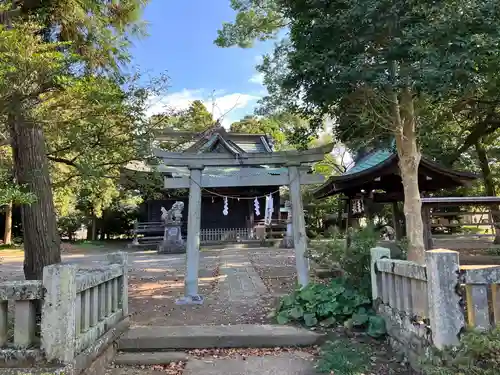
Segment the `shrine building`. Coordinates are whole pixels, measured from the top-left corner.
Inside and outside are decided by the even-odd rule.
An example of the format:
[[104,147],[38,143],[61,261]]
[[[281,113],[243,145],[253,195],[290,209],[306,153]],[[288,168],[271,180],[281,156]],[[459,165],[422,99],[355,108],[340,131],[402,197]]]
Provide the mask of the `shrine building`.
[[[285,210],[280,203],[280,186],[288,184],[287,168],[282,166],[253,165],[251,166],[205,166],[202,171],[203,186],[201,190],[201,227],[200,238],[201,242],[221,241],[238,238],[242,240],[255,238],[256,229],[263,226],[266,202],[266,196],[272,195],[273,209],[271,213],[272,225],[277,234],[285,235],[286,229],[286,221],[280,218]],[[164,142],[179,144],[177,151],[184,154],[205,154],[218,157],[225,155],[237,158],[243,155],[272,155],[274,150],[272,137],[262,134],[247,134],[228,132],[219,124],[201,133],[165,131],[158,135],[155,144],[160,145]],[[177,201],[183,201],[186,216],[189,209],[190,170],[186,167],[170,166],[160,163],[155,169],[164,176],[166,186],[160,187],[161,195],[159,199],[148,200],[141,205],[140,223],[148,223],[152,227],[161,221],[161,207],[168,209]],[[142,162],[130,163],[127,169],[138,172],[152,171],[152,167]],[[322,183],[320,176],[309,174],[309,183]],[[162,236],[162,229],[160,224],[156,233],[147,233],[155,238]],[[187,220],[183,220],[182,233],[184,238],[187,230]],[[307,173],[311,173],[307,166],[300,169]],[[224,213],[227,205],[227,214]]]

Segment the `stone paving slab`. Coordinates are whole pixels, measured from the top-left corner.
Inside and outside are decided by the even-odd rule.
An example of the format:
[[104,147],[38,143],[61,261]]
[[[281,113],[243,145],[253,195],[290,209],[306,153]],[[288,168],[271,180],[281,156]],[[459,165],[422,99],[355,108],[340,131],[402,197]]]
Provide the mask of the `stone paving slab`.
[[124,353],[118,353],[114,360],[114,364],[120,366],[147,365],[161,365],[168,364],[172,362],[187,361],[189,358],[188,354],[184,352],[126,352]]
[[311,356],[305,353],[301,355],[297,353],[293,354],[286,353],[278,356],[249,357],[242,359],[208,359],[190,360],[187,364],[185,369],[183,375],[284,375],[312,375],[316,374]]
[[260,348],[282,346],[311,346],[323,342],[324,336],[308,330],[289,326],[241,324],[243,325],[219,326],[153,326],[133,327],[121,337],[118,343],[119,350],[128,351],[151,351],[173,349],[234,348]]

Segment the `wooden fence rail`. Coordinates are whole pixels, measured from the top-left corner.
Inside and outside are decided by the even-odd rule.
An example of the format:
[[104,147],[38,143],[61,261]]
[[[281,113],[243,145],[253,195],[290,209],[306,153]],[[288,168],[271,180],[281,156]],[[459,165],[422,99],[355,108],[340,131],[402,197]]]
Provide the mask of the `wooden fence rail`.
[[251,229],[247,228],[216,228],[214,229],[202,229],[200,232],[200,242],[204,243],[215,242],[235,241],[239,241],[248,240],[253,238],[253,233]]

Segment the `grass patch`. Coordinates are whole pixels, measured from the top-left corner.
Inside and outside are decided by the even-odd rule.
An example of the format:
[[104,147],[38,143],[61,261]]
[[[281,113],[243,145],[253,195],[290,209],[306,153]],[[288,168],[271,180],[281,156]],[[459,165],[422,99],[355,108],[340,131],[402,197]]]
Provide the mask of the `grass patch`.
[[480,226],[470,225],[463,225],[462,228],[464,234],[494,234],[494,232],[492,233],[491,227]]
[[99,240],[94,241],[88,240],[81,240],[83,241],[78,241],[73,244],[78,245],[76,246],[84,248],[89,247],[93,247],[91,248],[99,247],[103,248],[106,247],[107,243],[103,241],[97,241]]
[[354,343],[350,340],[346,338],[340,338],[332,341],[328,341],[321,349],[320,354],[320,358],[316,368],[321,373],[340,375],[363,375],[370,370],[371,357],[374,354],[369,346],[358,343]]
[[0,251],[7,250],[23,250],[23,249],[22,245],[10,244],[12,245],[1,244],[0,247]]

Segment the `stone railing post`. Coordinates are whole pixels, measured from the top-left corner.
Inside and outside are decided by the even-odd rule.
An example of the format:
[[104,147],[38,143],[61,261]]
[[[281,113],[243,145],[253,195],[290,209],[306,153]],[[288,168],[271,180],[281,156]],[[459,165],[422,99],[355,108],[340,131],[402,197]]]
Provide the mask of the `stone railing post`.
[[377,260],[385,258],[391,258],[391,254],[390,249],[386,248],[379,247],[371,248],[371,278],[372,296],[372,300],[375,301],[380,297],[379,292],[380,286],[378,280],[376,269],[376,264]]
[[66,265],[58,264],[45,267],[43,270],[43,286],[45,290],[42,309],[41,331],[42,347],[45,352],[47,361],[55,361],[66,364],[71,363],[75,356],[76,322],[76,299],[77,295],[76,280],[76,267],[73,265]]
[[459,253],[455,251],[440,249],[426,251],[426,265],[428,294],[429,316],[433,343],[438,349],[442,349],[447,346],[455,346],[459,344],[459,335],[462,329],[465,325],[465,320],[464,315],[460,306],[460,297],[456,294],[457,285],[459,282]]
[[119,288],[119,307],[122,308],[124,317],[128,316],[128,254],[124,252],[118,252],[112,253],[107,255],[107,262],[114,264],[120,264],[123,269],[123,276],[120,283]]

